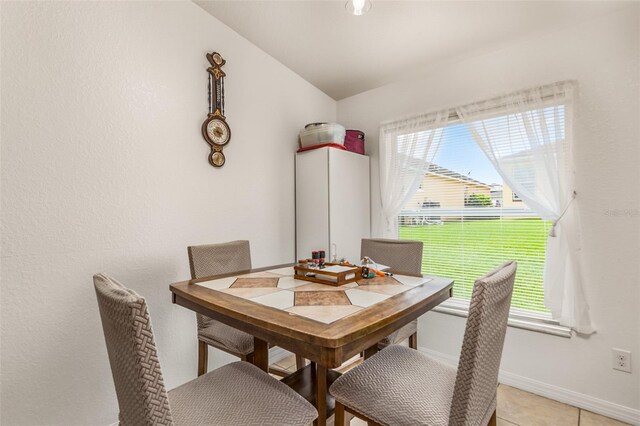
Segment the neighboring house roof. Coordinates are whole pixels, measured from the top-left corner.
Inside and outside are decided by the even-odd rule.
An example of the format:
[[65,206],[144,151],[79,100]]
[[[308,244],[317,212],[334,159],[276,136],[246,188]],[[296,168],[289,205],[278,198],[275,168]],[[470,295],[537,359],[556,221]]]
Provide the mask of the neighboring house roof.
[[433,163],[431,163],[428,168],[427,173],[433,174],[460,181],[471,183],[489,188],[491,188],[491,185],[478,181],[469,177],[443,167]]
[[[443,167],[438,165],[434,163],[430,163],[426,172],[425,175],[429,174],[433,174],[447,178],[463,182],[471,183],[477,185],[486,187],[490,189],[491,185],[476,180],[469,177]],[[423,163],[415,158],[409,158],[405,167],[409,168],[416,167],[421,167]],[[402,153],[399,153],[398,157],[405,160],[409,157]]]

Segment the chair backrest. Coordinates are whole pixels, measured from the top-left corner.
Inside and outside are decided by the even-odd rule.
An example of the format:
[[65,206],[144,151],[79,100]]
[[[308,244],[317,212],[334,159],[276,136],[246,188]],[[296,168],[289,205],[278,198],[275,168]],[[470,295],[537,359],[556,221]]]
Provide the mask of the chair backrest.
[[418,241],[385,239],[362,239],[361,244],[361,257],[368,256],[376,262],[390,267],[390,272],[394,273],[420,276],[422,273],[423,242]]
[[188,247],[188,253],[192,279],[243,271],[251,269],[251,263],[250,246],[249,241],[243,240],[238,240],[224,243],[194,246]]
[[126,426],[167,425],[173,424],[169,403],[158,358],[146,302],[141,296],[104,274],[96,274],[93,279],[110,363],[120,411],[119,415],[120,425]]
[[487,411],[496,395],[499,368],[503,347],[517,265],[516,261],[509,261],[477,280],[474,285],[457,373],[449,420],[449,426],[478,425],[488,415]]
[[[194,246],[188,246],[188,254],[192,279],[251,270],[250,242],[246,240],[238,240],[224,243]],[[198,331],[208,327],[212,320],[202,314],[196,313]]]

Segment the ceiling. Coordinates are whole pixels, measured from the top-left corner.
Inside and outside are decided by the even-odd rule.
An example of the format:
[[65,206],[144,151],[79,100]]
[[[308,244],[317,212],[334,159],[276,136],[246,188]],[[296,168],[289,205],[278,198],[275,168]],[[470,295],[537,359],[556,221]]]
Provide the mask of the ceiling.
[[606,1],[390,1],[372,0],[372,8],[366,15],[357,17],[346,13],[343,1],[197,1],[198,5],[327,94],[337,100],[407,77],[438,62],[491,49],[496,49],[510,41],[552,28],[565,26],[616,10],[625,3]]

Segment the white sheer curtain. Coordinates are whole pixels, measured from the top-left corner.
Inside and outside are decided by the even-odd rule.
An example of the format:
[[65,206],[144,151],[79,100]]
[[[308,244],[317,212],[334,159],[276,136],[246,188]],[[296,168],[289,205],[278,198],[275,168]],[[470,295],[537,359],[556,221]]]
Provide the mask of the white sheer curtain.
[[475,140],[493,164],[507,185],[534,211],[544,219],[553,221],[547,244],[544,278],[545,304],[551,311],[553,318],[581,333],[593,333],[593,329],[581,283],[579,252],[580,248],[579,227],[575,198],[571,149],[572,145],[572,118],[575,87],[574,82],[560,82],[504,96],[487,101],[456,108],[457,114],[468,126]]
[[382,218],[380,227],[375,234],[388,238],[398,238],[398,227],[397,218],[402,208],[412,196],[416,193],[428,166],[436,154],[441,141],[443,130],[449,117],[450,110],[446,110],[381,124],[379,143],[379,169]]

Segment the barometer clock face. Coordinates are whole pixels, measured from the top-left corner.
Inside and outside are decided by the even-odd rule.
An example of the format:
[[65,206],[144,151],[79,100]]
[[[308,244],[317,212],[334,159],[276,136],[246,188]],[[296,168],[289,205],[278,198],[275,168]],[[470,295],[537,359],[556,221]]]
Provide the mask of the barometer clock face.
[[220,118],[214,117],[205,121],[206,125],[206,133],[208,141],[215,145],[219,146],[223,146],[227,144],[230,140],[231,132],[227,122]]
[[209,158],[210,164],[215,167],[220,167],[224,165],[226,160],[222,148],[229,143],[231,136],[231,131],[224,114],[224,78],[226,74],[220,69],[226,62],[219,53],[213,52],[206,55],[211,65],[207,70],[209,74],[209,113],[202,126],[202,135],[212,149]]

